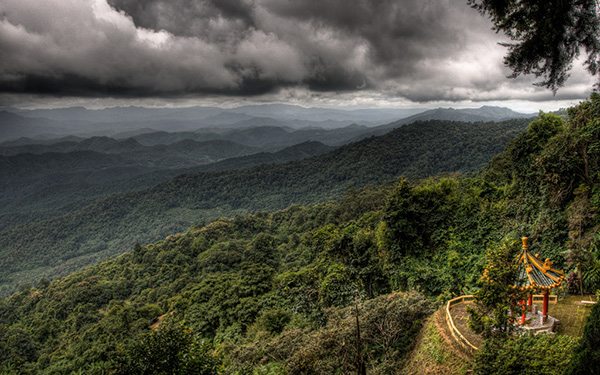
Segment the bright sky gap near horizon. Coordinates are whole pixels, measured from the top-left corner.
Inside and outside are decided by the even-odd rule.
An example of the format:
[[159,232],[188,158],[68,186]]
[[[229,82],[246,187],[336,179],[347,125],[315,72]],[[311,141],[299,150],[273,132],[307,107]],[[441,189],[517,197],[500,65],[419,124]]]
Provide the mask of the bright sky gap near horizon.
[[550,91],[533,85],[534,77],[508,79],[509,72],[501,62],[506,49],[498,44],[503,37],[491,30],[491,23],[461,0],[407,0],[399,1],[359,0],[349,7],[347,1],[237,0],[148,0],[49,0],[42,3],[35,0],[3,0],[0,5],[0,107],[42,108],[72,106],[95,108],[132,105],[164,107],[201,105],[234,106],[256,103],[277,102],[307,106],[364,108],[371,107],[396,107],[411,108],[503,106],[522,112],[549,111],[572,105],[589,96],[594,80],[577,61],[566,85],[554,96]]

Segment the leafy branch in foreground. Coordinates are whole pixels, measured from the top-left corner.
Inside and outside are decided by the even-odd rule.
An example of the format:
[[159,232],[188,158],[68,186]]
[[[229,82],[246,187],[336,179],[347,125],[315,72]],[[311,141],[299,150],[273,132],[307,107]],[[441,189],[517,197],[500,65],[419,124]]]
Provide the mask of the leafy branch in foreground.
[[543,79],[537,85],[551,89],[554,93],[563,86],[568,77],[574,61],[584,49],[587,56],[584,63],[589,73],[593,75],[600,73],[600,27],[599,6],[597,0],[468,0],[468,4],[483,14],[489,16],[496,32],[503,32],[513,42],[500,44],[508,48],[508,52],[503,61],[513,72],[511,79],[523,74],[532,74]]

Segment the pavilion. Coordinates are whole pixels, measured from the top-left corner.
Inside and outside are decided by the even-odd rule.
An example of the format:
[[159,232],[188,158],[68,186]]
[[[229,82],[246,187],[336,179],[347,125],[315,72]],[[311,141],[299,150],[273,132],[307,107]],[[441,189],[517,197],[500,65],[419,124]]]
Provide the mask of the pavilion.
[[553,262],[548,258],[543,261],[539,260],[539,254],[534,255],[529,252],[528,237],[522,237],[522,250],[518,257],[517,281],[515,287],[522,291],[528,292],[527,308],[523,300],[522,305],[523,311],[521,321],[522,326],[526,322],[527,310],[533,313],[533,296],[534,292],[541,292],[543,296],[542,311],[542,324],[548,320],[548,310],[549,294],[552,289],[560,286],[566,278],[563,271],[553,268]]

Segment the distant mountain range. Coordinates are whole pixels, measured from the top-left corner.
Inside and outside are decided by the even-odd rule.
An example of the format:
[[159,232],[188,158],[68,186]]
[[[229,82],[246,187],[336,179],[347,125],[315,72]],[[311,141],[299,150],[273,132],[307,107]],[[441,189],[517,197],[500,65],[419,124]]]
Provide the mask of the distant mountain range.
[[[163,148],[165,152],[159,152],[148,160],[137,160],[131,157],[131,152],[113,153],[102,153],[102,147],[95,147],[95,151],[78,149],[62,152],[50,152],[38,154],[28,153],[0,157],[0,230],[5,227],[42,218],[55,216],[105,195],[144,189],[179,175],[187,173],[213,172],[284,163],[330,152],[333,148],[317,142],[307,142],[289,147],[275,152],[260,152],[249,155],[228,158],[218,162],[202,165],[177,169],[164,167],[164,160],[174,159],[170,151],[184,149],[187,143],[192,145],[192,152],[198,148],[195,141],[182,141],[169,146],[159,145],[157,151]],[[235,154],[235,149],[228,151],[227,141],[211,141],[211,143],[223,157],[227,152]],[[95,140],[94,145],[102,144],[104,140]]]
[[143,145],[133,138],[129,138],[122,140],[117,140],[107,137],[92,137],[80,140],[63,141],[51,144],[31,144],[8,147],[0,147],[0,155],[9,156],[24,154],[67,153],[77,151],[92,151],[107,154],[118,154],[124,158],[140,166],[163,168],[179,168],[190,167],[215,162],[223,159],[256,153],[263,150],[254,147],[240,144],[232,141],[219,139],[199,142],[191,139],[183,139],[170,144],[159,144],[151,146]]
[[199,106],[180,108],[116,107],[95,110],[78,107],[28,110],[10,109],[10,111],[25,117],[38,117],[61,121],[87,121],[98,123],[131,122],[139,121],[160,120],[201,121],[207,124],[229,124],[254,118],[271,118],[279,120],[300,120],[314,122],[332,121],[357,122],[385,122],[409,116],[424,111],[420,109],[336,109],[312,107],[306,107],[284,104],[265,104],[261,105],[252,105],[233,108],[203,107]]
[[13,140],[22,137],[52,137],[61,134],[67,135],[69,130],[61,126],[59,122],[45,118],[29,117],[22,116],[8,111],[0,111],[0,141],[7,140]]
[[528,118],[533,117],[537,114],[523,114],[504,107],[487,106],[483,106],[478,108],[452,109],[454,108],[439,108],[430,110],[402,119],[401,122],[406,123],[411,123],[417,121],[440,120],[449,121],[472,122],[478,122],[501,121],[517,118]]
[[[518,119],[505,122],[471,123],[447,121],[417,122],[392,131],[384,136],[372,137],[334,149],[320,143],[308,142],[274,153],[259,153],[196,167],[187,171],[175,170],[179,175],[171,179],[161,171],[138,174],[131,179],[123,178],[126,167],[95,169],[93,173],[69,173],[82,163],[72,159],[65,161],[68,170],[45,176],[29,184],[24,178],[17,186],[14,178],[0,178],[7,185],[0,197],[5,197],[0,235],[0,295],[24,280],[46,276],[56,276],[131,248],[133,243],[151,241],[217,217],[256,210],[278,209],[296,203],[318,202],[336,197],[349,189],[388,182],[402,175],[415,178],[454,172],[468,172],[478,169],[527,126],[527,120]],[[27,160],[33,157],[45,158],[56,153],[38,155],[24,154],[5,158],[25,158],[19,162],[27,169]],[[108,154],[97,160],[108,167],[124,154]],[[124,192],[106,196],[115,185]],[[11,159],[1,169],[9,169],[17,162]],[[79,154],[64,153],[65,157],[81,158]],[[85,200],[94,195],[103,199],[93,201]],[[66,184],[66,189],[57,189],[61,184]],[[31,214],[23,213],[26,206]]]
[[[276,127],[294,129],[304,129],[308,128],[333,130],[355,125],[372,128],[375,135],[399,126],[417,121],[434,120],[471,122],[486,121],[501,121],[514,118],[521,118],[534,116],[515,112],[507,108],[485,106],[478,108],[462,109],[440,108],[431,110],[415,109],[351,109],[307,108],[299,106],[279,104],[266,104],[231,108],[203,107],[169,108],[117,107],[96,110],[79,107],[52,109],[23,110],[10,108],[0,112],[0,142],[4,141],[15,140],[21,137],[30,137],[42,140],[73,135],[81,137],[100,136],[109,136],[123,138],[159,131],[170,132],[206,131],[219,132],[229,129],[240,129],[260,127]],[[379,130],[375,128],[382,124],[389,124]]]
[[477,108],[454,109],[452,108],[439,108],[425,111],[382,126],[375,127],[371,133],[378,135],[384,134],[392,129],[415,122],[435,120],[446,121],[469,122],[469,123],[480,122],[496,122],[514,119],[519,119],[532,118],[536,114],[527,114],[516,112],[508,108],[491,106],[484,106]]
[[55,276],[123,250],[136,241],[148,241],[218,216],[258,210],[283,208],[290,204],[320,201],[338,196],[347,189],[385,182],[402,175],[420,177],[449,172],[466,172],[478,168],[526,126],[528,115],[497,107],[466,109],[402,110],[390,109],[343,110],[279,105],[260,105],[228,109],[203,107],[177,109],[128,107],[93,110],[82,108],[0,111],[0,276],[0,294],[32,276]]

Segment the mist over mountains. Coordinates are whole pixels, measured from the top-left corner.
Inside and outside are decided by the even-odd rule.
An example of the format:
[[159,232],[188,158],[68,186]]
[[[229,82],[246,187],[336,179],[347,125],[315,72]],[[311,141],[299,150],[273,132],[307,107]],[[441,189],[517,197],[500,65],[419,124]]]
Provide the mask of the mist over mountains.
[[468,109],[446,109],[440,108],[431,110],[378,108],[370,109],[347,109],[313,108],[282,104],[246,105],[234,108],[202,107],[172,108],[118,107],[99,109],[88,109],[80,107],[29,110],[8,108],[0,112],[0,141],[16,140],[21,137],[30,137],[38,139],[60,138],[70,134],[83,137],[98,136],[111,136],[120,138],[158,131],[174,132],[206,130],[219,131],[267,126],[294,129],[312,128],[327,129],[338,129],[353,125],[371,128],[390,123],[401,125],[420,120],[442,120],[472,122],[483,121],[501,121],[513,118],[532,117],[506,108],[486,106]]

